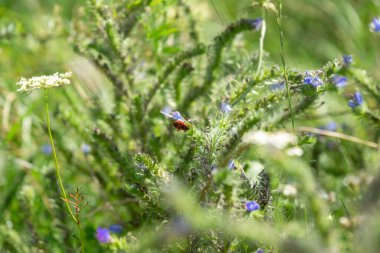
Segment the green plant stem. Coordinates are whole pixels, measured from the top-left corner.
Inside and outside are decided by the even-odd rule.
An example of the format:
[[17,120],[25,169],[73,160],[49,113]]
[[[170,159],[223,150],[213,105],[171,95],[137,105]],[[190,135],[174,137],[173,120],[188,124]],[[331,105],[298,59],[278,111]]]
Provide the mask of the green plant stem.
[[266,8],[262,7],[262,21],[261,30],[259,46],[259,56],[257,69],[257,73],[259,74],[261,70],[262,66],[262,62],[264,49],[264,42],[266,31],[265,13],[265,9]]
[[283,70],[286,87],[288,99],[289,108],[292,124],[293,134],[296,135],[295,132],[295,128],[293,110],[291,100],[289,83],[288,76],[286,68],[285,55],[284,57],[283,34],[281,22],[282,18],[282,1],[280,0],[278,0],[278,16],[277,21],[280,35],[281,53],[281,58],[283,66]]
[[80,230],[81,242],[81,247],[83,253],[84,251],[83,233],[77,219],[74,215],[70,207],[69,202],[60,174],[59,166],[55,147],[54,142],[53,135],[52,137],[50,118],[49,112],[48,97],[48,93],[47,89],[44,89],[45,93],[45,101],[46,115],[48,131],[49,136],[53,154],[56,173],[60,188],[63,194],[63,199],[65,202],[70,215],[74,221],[77,225],[79,230]]

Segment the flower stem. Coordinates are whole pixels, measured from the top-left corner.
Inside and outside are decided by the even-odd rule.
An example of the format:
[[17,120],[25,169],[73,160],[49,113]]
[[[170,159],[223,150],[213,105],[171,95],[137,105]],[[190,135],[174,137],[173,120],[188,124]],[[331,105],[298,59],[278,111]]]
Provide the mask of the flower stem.
[[259,49],[259,56],[257,69],[257,73],[259,73],[261,71],[263,55],[264,47],[264,40],[266,32],[266,28],[265,13],[265,9],[266,8],[262,7],[262,22],[261,29]]
[[49,112],[48,97],[48,93],[47,89],[44,89],[45,93],[45,101],[46,115],[48,131],[49,136],[53,154],[56,173],[56,174],[59,184],[61,190],[63,195],[63,199],[65,202],[70,215],[74,221],[77,225],[80,232],[81,240],[80,239],[82,252],[84,252],[83,232],[78,222],[78,220],[73,213],[70,207],[69,202],[60,174],[59,166],[55,147],[54,142],[53,135],[52,137],[50,118]]
[[283,67],[283,71],[286,87],[289,108],[291,117],[293,133],[295,136],[295,128],[293,110],[292,106],[290,90],[288,76],[286,68],[286,64],[284,52],[284,39],[282,27],[282,2],[281,0],[277,0],[278,4],[278,15],[277,22],[279,30],[280,37],[281,53],[281,59]]

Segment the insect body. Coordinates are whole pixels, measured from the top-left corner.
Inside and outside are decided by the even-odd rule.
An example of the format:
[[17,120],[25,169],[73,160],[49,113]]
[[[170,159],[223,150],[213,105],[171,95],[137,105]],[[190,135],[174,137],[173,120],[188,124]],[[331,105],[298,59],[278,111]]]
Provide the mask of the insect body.
[[181,115],[178,111],[171,112],[170,114],[165,113],[165,112],[162,111],[160,112],[169,118],[173,120],[173,125],[177,130],[178,131],[188,131],[190,128],[190,126],[186,121]]
[[173,123],[173,125],[177,130],[178,131],[182,130],[184,131],[188,131],[190,127],[189,128],[189,124],[188,126],[185,121],[178,119],[179,120],[175,120]]

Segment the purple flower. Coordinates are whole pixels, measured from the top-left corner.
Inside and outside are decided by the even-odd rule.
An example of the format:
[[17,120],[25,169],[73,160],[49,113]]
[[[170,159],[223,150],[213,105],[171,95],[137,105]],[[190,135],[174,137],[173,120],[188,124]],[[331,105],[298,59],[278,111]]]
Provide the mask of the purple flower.
[[123,228],[122,227],[121,225],[117,224],[112,224],[114,225],[110,225],[109,230],[109,231],[113,233],[118,234],[122,233]]
[[304,84],[311,85],[315,88],[323,84],[322,80],[317,76],[313,76],[307,71],[306,70],[304,80]]
[[257,19],[253,19],[249,20],[252,28],[254,30],[259,30],[261,28],[263,20],[263,18],[255,18]]
[[227,114],[227,115],[232,111],[232,107],[227,103],[226,102],[222,102],[220,106],[220,110],[223,114]]
[[48,155],[52,154],[52,146],[49,144],[44,144],[43,146],[42,144],[41,150],[44,154]]
[[258,249],[257,250],[255,253],[264,253],[264,250],[260,248]]
[[84,154],[89,154],[91,151],[91,146],[85,143],[84,142],[81,146],[81,149]]
[[377,17],[373,18],[371,23],[370,24],[370,30],[373,32],[380,32],[380,17]]
[[231,159],[228,163],[228,168],[229,170],[233,170],[235,167],[235,163],[234,158],[232,161]]
[[101,243],[106,243],[110,242],[111,239],[110,232],[107,228],[98,227],[97,229],[96,236],[97,240]]
[[246,204],[246,210],[249,212],[255,211],[259,209],[260,207],[260,205],[255,201],[247,201]]
[[351,100],[350,99],[348,104],[351,108],[355,108],[363,104],[364,101],[362,95],[359,91],[355,92]]
[[347,67],[348,67],[352,64],[353,60],[353,59],[352,55],[343,55],[342,57],[343,61],[343,65]]
[[334,83],[337,88],[341,88],[345,86],[346,86],[347,82],[347,77],[338,75],[334,75],[332,78],[332,82]]

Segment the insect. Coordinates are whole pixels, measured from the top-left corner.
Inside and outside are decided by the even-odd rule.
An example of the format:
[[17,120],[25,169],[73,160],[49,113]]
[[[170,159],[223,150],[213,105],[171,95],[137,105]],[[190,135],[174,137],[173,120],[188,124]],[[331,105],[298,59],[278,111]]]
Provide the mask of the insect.
[[177,120],[173,122],[173,126],[177,129],[177,131],[183,130],[184,131],[188,131],[190,127],[189,128],[189,124],[188,126],[185,121],[179,120]]
[[181,115],[178,111],[171,112],[170,114],[164,113],[166,112],[161,111],[162,114],[173,120],[174,120],[173,125],[177,130],[178,131],[188,131],[190,128],[190,126],[186,121]]

